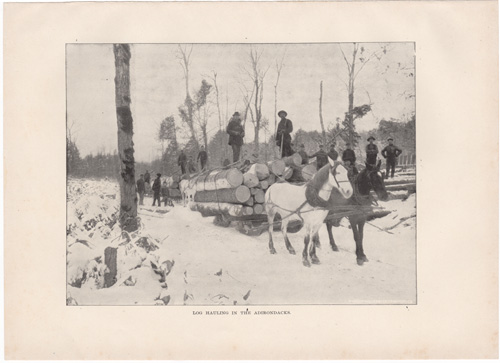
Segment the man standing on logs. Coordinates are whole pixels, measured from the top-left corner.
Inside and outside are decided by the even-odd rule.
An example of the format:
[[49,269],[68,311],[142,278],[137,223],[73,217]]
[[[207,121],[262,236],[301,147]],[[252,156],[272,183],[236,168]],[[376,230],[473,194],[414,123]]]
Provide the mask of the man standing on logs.
[[233,164],[239,160],[241,147],[243,144],[243,139],[245,135],[245,132],[241,124],[241,120],[239,112],[235,112],[232,117],[227,127],[226,131],[229,135],[229,139],[228,144],[232,147],[233,155]]
[[208,157],[207,153],[204,148],[204,146],[201,146],[201,149],[197,157],[197,161],[200,161],[201,169],[199,170],[204,171],[205,169]]
[[328,154],[324,151],[324,147],[325,146],[321,145],[319,146],[320,150],[314,154],[308,157],[312,158],[316,157],[316,162],[317,170],[319,170],[328,163]]
[[375,165],[377,162],[378,149],[377,145],[372,142],[376,140],[375,139],[372,135],[366,140],[370,143],[366,146],[366,160],[368,164]]
[[143,205],[144,196],[145,190],[145,182],[143,178],[143,174],[140,174],[140,178],[137,181],[137,191],[139,195],[139,205]]
[[351,149],[351,145],[348,141],[346,144],[346,148],[343,153],[342,156],[342,160],[345,164],[348,169],[350,169],[351,173],[349,174],[354,175],[358,174],[358,171],[355,165],[356,160],[356,156],[354,151]]
[[393,138],[388,138],[389,145],[386,146],[381,152],[382,156],[387,159],[386,160],[386,179],[389,178],[389,172],[391,168],[391,176],[393,179],[394,175],[397,156],[398,157],[402,152],[403,151],[393,144]]
[[276,137],[276,145],[280,146],[281,152],[281,158],[293,155],[293,151],[291,147],[291,135],[290,135],[293,130],[293,125],[292,121],[286,118],[287,112],[283,110],[278,112],[278,115],[281,119],[278,125]]
[[186,172],[187,157],[185,153],[184,154],[184,149],[182,149],[180,154],[178,158],[178,164],[181,168],[181,172],[183,176]]
[[333,141],[330,147],[330,151],[329,149],[328,155],[331,159],[335,161],[338,157],[338,153],[335,149],[336,143],[334,142]]
[[158,202],[158,206],[161,206],[161,200],[160,196],[161,186],[161,179],[160,181],[161,174],[159,173],[158,172],[157,177],[154,182],[152,188],[154,193],[153,202],[152,206],[155,206],[156,199]]

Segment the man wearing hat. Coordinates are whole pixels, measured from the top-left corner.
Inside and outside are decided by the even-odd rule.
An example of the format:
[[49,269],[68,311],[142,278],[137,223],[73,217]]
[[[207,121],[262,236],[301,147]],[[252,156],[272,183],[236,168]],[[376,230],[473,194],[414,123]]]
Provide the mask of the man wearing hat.
[[154,193],[154,197],[152,206],[155,206],[156,199],[158,202],[158,206],[161,206],[160,192],[161,190],[161,179],[160,181],[161,174],[159,173],[157,173],[157,177],[154,181],[152,188],[152,189]]
[[233,163],[239,161],[241,147],[243,144],[243,139],[245,135],[245,132],[241,124],[241,120],[239,112],[235,112],[232,117],[227,127],[226,131],[229,135],[229,140],[228,144],[231,145],[233,152]]
[[201,166],[200,170],[203,171],[205,170],[206,165],[208,158],[207,152],[205,150],[203,144],[201,147],[200,153],[199,151],[197,158],[197,162],[199,159]]
[[366,146],[366,160],[368,164],[370,164],[375,165],[377,161],[378,149],[377,145],[372,142],[376,139],[372,136],[371,136],[366,140],[370,143]]
[[330,144],[330,149],[328,153],[328,156],[334,161],[338,159],[338,153],[335,149],[336,143],[334,142],[332,142],[331,146]]
[[348,168],[352,170],[352,175],[354,175],[358,174],[358,171],[355,165],[356,160],[356,156],[354,151],[351,149],[351,145],[348,141],[346,144],[346,148],[343,152],[342,156],[342,160]]
[[293,153],[291,146],[291,135],[290,135],[293,130],[293,125],[292,121],[286,118],[287,112],[283,110],[278,112],[278,115],[281,119],[278,125],[276,136],[276,143],[281,149],[281,157],[291,156]]
[[316,157],[316,162],[317,170],[320,170],[324,165],[328,164],[328,155],[324,149],[323,145],[319,145],[320,150],[314,154],[308,157],[312,158],[315,157]]
[[393,138],[389,136],[388,140],[389,144],[381,151],[382,156],[387,159],[386,160],[386,178],[390,177],[389,176],[389,170],[391,170],[391,176],[393,179],[395,170],[397,156],[398,157],[402,152],[403,151],[393,144]]

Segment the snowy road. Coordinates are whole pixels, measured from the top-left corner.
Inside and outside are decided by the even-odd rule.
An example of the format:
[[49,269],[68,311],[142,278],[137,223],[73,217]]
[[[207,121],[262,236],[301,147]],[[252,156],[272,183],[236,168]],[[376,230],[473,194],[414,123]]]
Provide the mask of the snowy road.
[[[226,228],[213,225],[213,217],[204,218],[198,213],[177,205],[165,214],[154,213],[150,198],[145,198],[146,207],[139,212],[148,234],[162,242],[159,250],[155,254],[176,262],[166,280],[166,285],[159,282],[159,278],[146,263],[129,273],[136,282],[134,286],[119,284],[107,289],[78,288],[68,285],[68,292],[81,305],[154,305],[159,297],[169,296],[169,305],[222,305],[361,304],[416,304],[415,216],[406,220],[391,230],[392,234],[380,230],[370,225],[365,226],[364,250],[370,262],[361,267],[356,264],[354,239],[345,219],[340,226],[333,231],[340,252],[333,252],[329,245],[326,226],[320,230],[321,248],[317,252],[322,264],[307,268],[302,265],[303,232],[288,235],[297,253],[291,256],[286,249],[280,232],[274,232],[277,255],[271,255],[268,250],[268,233],[255,237],[241,234],[232,227]],[[374,220],[373,224],[384,227],[396,224],[401,217],[415,213],[415,196],[404,202],[398,200],[387,202],[387,208],[397,211],[383,218]]]

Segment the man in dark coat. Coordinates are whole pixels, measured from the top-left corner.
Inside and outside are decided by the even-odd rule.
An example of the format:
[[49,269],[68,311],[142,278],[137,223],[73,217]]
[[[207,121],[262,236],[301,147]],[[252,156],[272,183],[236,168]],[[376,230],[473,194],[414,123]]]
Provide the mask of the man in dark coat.
[[281,157],[284,157],[293,155],[293,151],[291,147],[291,135],[290,135],[293,130],[293,125],[292,121],[286,118],[287,112],[283,110],[278,112],[278,115],[281,119],[278,125],[276,136],[276,143],[281,149]]
[[152,206],[155,206],[156,199],[158,202],[158,206],[161,206],[160,192],[161,190],[161,178],[160,180],[161,174],[159,173],[158,172],[157,177],[154,181],[152,188],[154,193],[153,202]]
[[320,150],[314,154],[308,157],[312,158],[316,157],[316,160],[317,170],[319,170],[328,163],[328,155],[325,150],[324,152],[323,145],[320,145]]
[[199,169],[202,171],[206,170],[205,169],[208,157],[207,153],[204,148],[204,146],[201,146],[201,149],[197,157],[197,162],[200,161],[201,168]]
[[145,193],[149,193],[151,189],[150,179],[150,175],[147,169],[146,172],[144,175],[145,189]]
[[377,145],[372,142],[376,140],[375,139],[372,135],[366,140],[370,143],[366,146],[366,160],[368,164],[375,165],[377,162],[378,149]]
[[229,135],[229,140],[228,144],[232,147],[233,153],[233,164],[239,160],[241,147],[243,144],[243,139],[245,135],[245,132],[241,124],[241,120],[239,112],[235,112],[232,117],[227,127],[226,131]]
[[143,178],[143,174],[140,174],[140,178],[137,181],[137,192],[139,195],[139,205],[143,205],[144,196],[145,190],[145,182]]
[[309,160],[309,156],[307,154],[305,150],[305,148],[304,144],[301,144],[298,153],[301,155],[302,159],[302,165],[308,164]]
[[178,164],[181,168],[181,173],[183,174],[187,173],[186,172],[187,157],[186,154],[184,153],[184,149],[182,149],[180,154],[178,158]]
[[356,156],[354,151],[351,149],[351,145],[348,141],[346,144],[346,148],[343,153],[342,156],[342,160],[349,171],[349,175],[354,176],[358,174],[358,171],[355,165],[356,160]]
[[338,153],[335,149],[336,144],[337,143],[333,142],[330,147],[330,149],[328,153],[328,156],[334,161],[338,159]]
[[397,157],[402,153],[402,150],[393,144],[393,140],[392,138],[388,138],[389,145],[386,146],[381,152],[382,156],[387,159],[386,160],[386,178],[388,178],[390,169],[391,169],[391,176],[393,179],[395,170],[396,162]]

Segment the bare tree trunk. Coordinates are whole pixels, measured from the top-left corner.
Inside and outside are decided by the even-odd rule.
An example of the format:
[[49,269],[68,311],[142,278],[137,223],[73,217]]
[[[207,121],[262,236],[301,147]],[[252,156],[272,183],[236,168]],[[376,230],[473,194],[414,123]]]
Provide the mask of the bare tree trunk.
[[180,60],[181,65],[184,71],[186,91],[186,100],[185,105],[187,109],[188,122],[188,126],[192,137],[195,143],[197,149],[199,149],[199,145],[196,130],[194,124],[194,118],[193,101],[190,95],[189,88],[189,74],[190,58],[193,47],[191,45],[191,49],[187,50],[187,46],[184,50],[179,44],[178,48],[180,53],[178,57]]
[[[216,103],[218,112],[219,124],[219,133],[222,137],[222,141],[225,145],[225,140],[223,130],[223,126],[224,124],[222,120],[222,117],[220,104],[219,91],[217,83],[217,74],[214,70],[212,80],[213,80],[216,93]],[[226,147],[224,144],[223,149],[223,153],[225,159],[226,157]],[[206,144],[205,147],[207,151],[207,142],[205,141]]]
[[279,64],[276,60],[276,68],[277,76],[274,89],[275,89],[275,98],[274,127],[274,135],[276,135],[277,129],[277,90],[281,72],[286,51],[286,49],[281,59],[280,63]]
[[325,145],[326,148],[327,141],[325,129],[323,120],[322,111],[322,101],[323,89],[322,84],[323,86],[323,81],[321,81],[320,84],[320,88],[319,107],[319,112],[320,122],[322,130],[323,142]]
[[120,161],[120,209],[119,222],[122,229],[129,232],[137,230],[139,225],[137,218],[137,198],[135,180],[135,167],[133,141],[133,120],[130,108],[131,99],[130,96],[130,75],[129,69],[131,54],[129,44],[116,44],[113,46],[115,58],[115,93],[118,133],[118,150]]
[[219,96],[219,92],[217,82],[217,74],[214,70],[213,72],[212,81],[214,82],[214,86],[216,93],[216,103],[218,112],[219,126],[219,131],[223,130],[222,129],[222,119],[220,105]]

